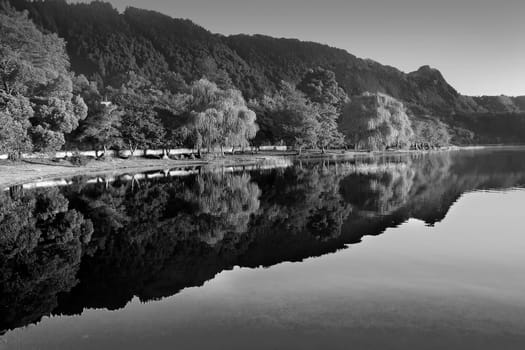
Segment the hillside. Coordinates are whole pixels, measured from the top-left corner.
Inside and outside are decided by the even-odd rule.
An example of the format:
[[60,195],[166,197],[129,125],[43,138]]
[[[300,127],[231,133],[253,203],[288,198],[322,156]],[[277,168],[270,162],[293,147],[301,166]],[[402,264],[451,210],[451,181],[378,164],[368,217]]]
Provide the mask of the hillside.
[[[297,84],[308,69],[320,67],[333,71],[338,82],[350,97],[367,91],[386,93],[406,103],[414,114],[434,115],[453,127],[457,126],[455,115],[464,116],[463,121],[488,115],[498,123],[501,115],[519,115],[525,111],[525,97],[492,96],[472,97],[462,95],[451,86],[437,69],[425,65],[413,72],[405,73],[395,68],[367,59],[361,59],[344,50],[317,43],[258,35],[242,35],[226,36],[212,33],[186,19],[175,19],[157,12],[129,7],[121,14],[108,3],[100,2],[68,4],[65,0],[8,0],[17,10],[27,10],[32,20],[45,31],[54,32],[66,40],[73,71],[105,85],[117,85],[120,75],[133,71],[152,80],[167,71],[179,73],[187,81],[199,79],[208,68],[226,72],[233,84],[240,89],[247,99],[275,92],[282,80]],[[469,128],[469,124],[461,123],[462,127]],[[494,137],[505,142],[505,137]]]
[[227,71],[235,84],[249,97],[274,90],[281,80],[297,83],[307,69],[318,66],[335,71],[338,81],[351,96],[367,91],[380,91],[399,99],[440,111],[483,112],[513,112],[523,108],[523,102],[517,103],[507,97],[505,102],[501,102],[501,97],[471,98],[462,96],[448,84],[438,70],[425,66],[414,72],[406,74],[395,68],[366,59],[361,59],[343,50],[316,43],[256,35],[237,35],[227,37],[212,33],[188,20],[175,19],[157,12],[129,7],[121,14],[109,4],[97,1],[87,4],[68,4],[63,0],[38,1],[10,0],[16,8],[28,10],[32,19],[46,30],[55,32],[67,41],[74,71],[89,75],[99,75],[107,83],[116,75],[133,70],[148,76],[153,76],[167,70],[177,72],[189,80],[199,78],[200,69],[199,62],[210,57],[217,63],[218,67]]

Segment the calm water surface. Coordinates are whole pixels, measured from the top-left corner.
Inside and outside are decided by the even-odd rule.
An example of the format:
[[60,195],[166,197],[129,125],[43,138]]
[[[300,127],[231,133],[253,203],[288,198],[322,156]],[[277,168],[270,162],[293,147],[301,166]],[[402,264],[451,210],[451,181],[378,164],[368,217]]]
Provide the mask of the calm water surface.
[[168,172],[93,179],[81,177],[54,187],[19,186],[0,193],[0,349],[350,349],[525,349],[525,230],[524,226],[525,182],[525,149],[501,149],[424,155],[383,157],[372,160],[302,162],[272,169],[227,169],[211,171],[202,169]]

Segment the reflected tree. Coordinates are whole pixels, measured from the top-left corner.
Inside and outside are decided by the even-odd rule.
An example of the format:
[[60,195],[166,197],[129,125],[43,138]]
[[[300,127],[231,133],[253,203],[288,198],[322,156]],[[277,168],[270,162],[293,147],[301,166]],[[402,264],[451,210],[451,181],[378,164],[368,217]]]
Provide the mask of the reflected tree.
[[76,276],[83,252],[83,247],[89,244],[93,230],[92,223],[76,210],[68,210],[68,200],[56,189],[50,189],[18,193],[14,198],[5,193],[0,193],[0,268],[2,272],[0,276],[0,329],[7,329],[38,321],[42,315],[50,313],[57,306],[57,294],[71,290],[77,282]]

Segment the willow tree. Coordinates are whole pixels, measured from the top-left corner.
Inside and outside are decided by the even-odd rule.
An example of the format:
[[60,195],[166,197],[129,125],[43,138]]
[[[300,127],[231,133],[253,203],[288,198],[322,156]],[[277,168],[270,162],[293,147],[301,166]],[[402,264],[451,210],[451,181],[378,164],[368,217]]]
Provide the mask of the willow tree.
[[354,97],[350,103],[346,105],[339,121],[339,127],[349,142],[353,144],[356,149],[365,148],[371,150],[383,150],[389,147],[402,148],[407,148],[410,144],[413,133],[411,123],[404,106],[401,102],[385,94],[379,93],[365,93],[361,95]]
[[247,107],[244,99],[239,91],[233,89],[223,90],[217,87],[217,85],[205,79],[202,79],[193,83],[191,87],[190,117],[190,122],[188,127],[193,135],[194,145],[199,150],[204,146],[209,151],[214,149],[220,146],[222,152],[223,147],[234,147],[238,146],[243,147],[248,145],[250,140],[254,138],[258,128],[255,113]]

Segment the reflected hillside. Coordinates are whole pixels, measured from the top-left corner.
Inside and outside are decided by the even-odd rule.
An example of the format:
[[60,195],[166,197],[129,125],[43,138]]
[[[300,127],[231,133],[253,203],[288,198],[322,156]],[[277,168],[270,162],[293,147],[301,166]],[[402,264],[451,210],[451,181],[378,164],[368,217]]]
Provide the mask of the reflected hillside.
[[145,302],[173,295],[184,288],[201,285],[218,273],[236,266],[249,267],[269,266],[285,261],[296,261],[337,251],[349,244],[360,242],[364,235],[377,235],[412,218],[420,219],[431,225],[442,220],[452,205],[463,193],[476,190],[501,189],[525,186],[525,151],[501,150],[395,156],[339,162],[327,161],[304,163],[286,168],[231,172],[201,170],[178,177],[157,177],[136,181],[118,177],[113,182],[79,178],[62,188],[32,189],[13,188],[0,194],[0,329],[7,330],[39,321],[46,314],[79,314],[86,308],[122,309],[135,295]]

